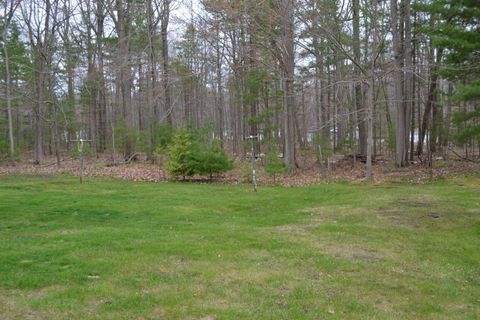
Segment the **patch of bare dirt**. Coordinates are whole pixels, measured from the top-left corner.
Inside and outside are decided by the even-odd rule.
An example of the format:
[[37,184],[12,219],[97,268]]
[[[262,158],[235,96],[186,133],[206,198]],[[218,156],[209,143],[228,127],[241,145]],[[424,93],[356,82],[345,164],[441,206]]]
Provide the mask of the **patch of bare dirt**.
[[186,320],[213,320],[217,319],[216,316],[212,315],[209,315],[205,316],[198,318],[188,317],[184,319]]
[[24,301],[25,298],[29,300],[35,298],[39,297],[43,297],[46,293],[45,289],[41,289],[36,291],[32,291],[23,297],[22,298],[22,294],[17,291],[4,292],[0,291],[0,319],[4,320],[15,319],[35,320],[44,319],[55,319],[64,318],[63,314],[56,313],[52,313],[36,310],[31,309]]
[[347,246],[345,245],[341,246],[338,245],[334,246],[326,246],[324,249],[325,253],[341,259],[356,261],[365,262],[376,262],[381,260],[385,256],[381,252],[371,249],[367,249],[362,247],[354,246]]

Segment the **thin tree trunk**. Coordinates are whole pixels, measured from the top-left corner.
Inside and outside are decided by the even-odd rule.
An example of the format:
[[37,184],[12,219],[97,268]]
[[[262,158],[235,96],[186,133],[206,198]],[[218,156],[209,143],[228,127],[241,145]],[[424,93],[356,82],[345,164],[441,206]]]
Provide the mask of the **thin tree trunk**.
[[404,102],[403,71],[403,66],[404,56],[402,48],[403,32],[403,15],[399,16],[397,0],[391,0],[391,11],[393,36],[394,58],[394,63],[395,67],[394,74],[394,100],[396,112],[396,143],[395,162],[397,166],[402,167],[407,165],[405,160],[407,151],[406,140],[405,138],[407,134],[406,127],[406,121],[407,121]]
[[357,121],[358,125],[359,137],[360,154],[365,156],[367,152],[367,132],[365,123],[364,98],[362,92],[361,78],[362,76],[361,71],[358,65],[360,62],[361,57],[360,54],[360,28],[359,19],[360,21],[359,13],[360,7],[359,0],[352,0],[353,24],[353,44],[354,58],[356,62],[354,65],[354,89],[355,97],[354,95],[355,106],[357,113]]
[[125,122],[124,143],[124,156],[127,156],[133,152],[134,148],[134,142],[131,134],[133,129],[132,124],[133,119],[132,114],[133,110],[131,100],[131,90],[132,88],[130,60],[130,42],[129,38],[130,26],[130,7],[131,3],[127,2],[126,7],[122,0],[116,0],[117,20],[117,24],[119,60],[120,65],[118,67],[117,79],[120,87],[120,96],[122,113]]
[[[322,122],[321,101],[319,83],[319,69],[318,64],[315,70],[314,88],[315,90],[315,105],[316,121],[316,125],[315,132],[317,132],[318,140],[317,144],[318,154],[318,159],[319,163],[323,168],[323,161],[324,161],[323,157],[322,144],[321,146],[322,140]],[[317,60],[318,62],[318,57]]]
[[107,115],[106,90],[105,86],[104,67],[104,50],[103,46],[105,13],[103,0],[98,0],[96,16],[97,20],[97,42],[97,58],[98,62],[97,73],[97,99],[96,103],[98,114],[98,127],[99,139],[98,151],[102,152],[106,149],[107,141],[107,122],[108,124]]
[[[409,158],[408,159],[409,134],[411,125],[411,121],[414,97],[413,84],[413,75],[412,52],[411,18],[411,9],[410,0],[404,0],[404,7],[403,5],[404,14],[403,14],[405,26],[404,37],[404,52],[405,82],[404,94],[405,124],[405,156],[404,161],[407,166]],[[413,153],[413,149],[411,149],[411,153]]]
[[9,26],[19,2],[15,2],[12,0],[9,2],[5,1],[4,5],[3,28],[3,38],[2,45],[4,54],[5,72],[5,90],[7,106],[8,129],[9,143],[9,147],[10,155],[13,159],[15,151],[15,145],[13,127],[12,107],[11,98],[11,84],[10,65],[9,52],[8,54],[7,42]]
[[10,71],[9,64],[10,64],[8,52],[6,44],[7,34],[7,25],[4,26],[3,43],[3,47],[5,63],[5,90],[7,105],[8,128],[10,148],[10,156],[13,158],[15,150],[14,144],[13,125],[12,113],[11,96],[10,92],[11,88]]
[[367,128],[368,132],[367,143],[367,168],[366,179],[372,182],[373,178],[372,166],[373,146],[373,136],[374,128],[373,117],[374,107],[376,103],[376,99],[375,74],[377,49],[376,18],[376,0],[373,0],[372,9],[372,23],[371,25],[373,29],[371,33],[372,33],[373,44],[372,45],[372,51],[371,55],[372,57],[370,75],[370,93],[371,97],[367,112]]
[[161,36],[162,60],[163,74],[162,81],[164,92],[164,110],[168,124],[173,126],[173,113],[171,101],[170,84],[170,70],[169,63],[168,40],[168,27],[170,15],[170,0],[163,0],[163,4],[161,20]]
[[419,134],[419,138],[417,148],[417,155],[419,156],[423,154],[423,143],[427,129],[431,111],[435,106],[437,98],[437,84],[438,74],[437,67],[439,62],[441,61],[443,50],[439,49],[437,53],[437,62],[434,61],[434,52],[433,54],[434,47],[431,48],[430,59],[431,70],[430,73],[430,82],[428,95],[425,107],[425,109]]
[[295,106],[294,73],[295,66],[294,37],[294,18],[295,0],[280,0],[282,37],[280,42],[281,62],[283,76],[285,96],[284,105],[284,162],[291,170],[296,166],[295,152],[294,114]]

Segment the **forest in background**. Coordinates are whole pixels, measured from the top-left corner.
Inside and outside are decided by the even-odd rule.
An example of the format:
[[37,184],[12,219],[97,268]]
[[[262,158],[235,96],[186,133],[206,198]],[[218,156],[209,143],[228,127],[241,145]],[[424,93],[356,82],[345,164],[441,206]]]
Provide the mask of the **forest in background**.
[[453,150],[457,155],[474,161],[480,157],[480,7],[477,0],[290,0],[241,1],[207,0],[195,3],[178,0],[2,0],[0,24],[1,41],[0,120],[0,159],[19,161],[29,153],[35,164],[42,164],[46,156],[55,156],[59,165],[63,155],[76,151],[78,139],[86,139],[92,155],[122,154],[126,157],[141,151],[152,161],[172,141],[172,133],[183,128],[198,132],[227,152],[231,158],[245,158],[250,152],[251,137],[255,137],[254,153],[278,153],[288,169],[299,166],[298,158],[301,150],[309,150],[322,166],[331,154],[346,154],[367,162],[367,179],[371,174],[371,162],[378,157],[392,159],[398,167],[408,166],[412,161],[431,163],[433,155]]

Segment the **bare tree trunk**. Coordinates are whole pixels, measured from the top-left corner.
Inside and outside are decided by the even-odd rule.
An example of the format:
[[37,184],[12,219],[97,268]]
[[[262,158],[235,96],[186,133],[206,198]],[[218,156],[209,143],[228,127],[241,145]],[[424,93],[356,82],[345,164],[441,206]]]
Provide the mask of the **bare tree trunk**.
[[20,2],[12,0],[8,1],[8,0],[4,4],[3,29],[3,38],[2,45],[4,54],[5,72],[5,90],[7,106],[8,130],[10,156],[13,158],[15,152],[15,148],[13,126],[12,110],[11,97],[11,84],[10,65],[10,61],[7,46],[8,31],[10,23],[12,19],[16,9]]
[[97,73],[97,99],[96,103],[98,112],[98,125],[99,141],[98,150],[103,152],[106,148],[107,142],[107,113],[106,94],[104,70],[104,49],[103,45],[105,12],[103,0],[97,0],[97,13],[96,11],[97,25],[96,35],[97,41],[97,58],[98,62]]
[[170,15],[170,0],[163,0],[162,4],[163,4],[161,16],[161,38],[162,58],[163,74],[162,81],[164,92],[164,111],[166,115],[167,122],[169,125],[173,125],[173,113],[171,101],[170,84],[170,77],[168,43],[168,27]]
[[[255,25],[250,23],[248,31],[249,33],[248,50],[248,71],[250,75],[257,70],[257,65],[255,57],[256,51],[255,53],[255,48],[256,44],[255,35],[257,31],[253,26]],[[249,124],[250,130],[249,132],[250,136],[258,136],[258,125],[256,120],[258,104],[258,97],[250,97],[250,102],[248,107],[250,111],[249,114]],[[254,146],[254,152],[258,154],[259,152],[259,144],[255,143]]]
[[315,70],[314,88],[315,92],[315,105],[316,121],[316,125],[315,132],[317,132],[318,138],[317,146],[318,152],[318,160],[321,166],[323,166],[323,152],[321,142],[322,144],[322,125],[323,125],[322,121],[321,102],[319,82],[319,75],[320,77],[318,64]]
[[222,66],[223,48],[221,51],[220,30],[219,21],[216,21],[216,35],[217,39],[216,48],[216,70],[217,92],[217,100],[218,122],[218,133],[220,141],[221,148],[225,147],[224,146],[224,102],[223,83],[222,70]]
[[147,156],[149,160],[153,161],[154,143],[154,131],[156,122],[158,122],[160,118],[160,112],[156,97],[157,67],[157,62],[155,50],[154,40],[156,36],[156,29],[157,25],[155,22],[154,12],[152,0],[147,0],[145,4],[146,6],[146,15],[148,31],[147,33],[148,49],[148,62],[149,60],[147,79],[148,84],[147,101],[150,111],[153,115],[153,118],[148,120],[147,126],[148,144]]
[[293,112],[292,107],[294,107],[294,92],[293,79],[285,78],[284,81],[285,91],[284,114],[284,151],[285,149],[284,160],[285,164],[286,164],[292,168],[295,166],[295,159],[294,120],[294,116]]
[[441,61],[443,50],[439,48],[437,55],[437,60],[435,63],[434,52],[435,48],[431,47],[430,58],[430,75],[429,88],[428,95],[425,107],[424,115],[423,115],[421,127],[419,131],[419,139],[417,147],[417,155],[423,155],[423,144],[425,137],[427,131],[430,114],[435,106],[437,98],[437,84],[438,74],[437,67],[439,62]]
[[43,114],[42,116],[43,110],[43,81],[42,70],[44,70],[43,62],[39,57],[39,69],[40,71],[38,77],[35,81],[36,91],[36,98],[34,110],[35,118],[35,164],[41,164],[43,161]]
[[[414,152],[415,122],[415,103],[418,103],[415,98],[415,94],[416,88],[417,83],[415,75],[416,67],[416,60],[417,56],[416,51],[416,42],[411,42],[411,60],[413,63],[411,73],[411,87],[407,88],[411,90],[411,100],[412,102],[410,106],[411,121],[410,128],[410,159],[409,157],[410,162],[414,162]],[[414,17],[414,25],[417,20],[417,16],[415,12]],[[416,39],[416,35],[414,34],[413,38]]]
[[374,138],[373,135],[374,131],[373,114],[376,102],[375,70],[376,66],[377,52],[377,39],[376,22],[377,17],[376,4],[377,6],[376,0],[373,0],[372,7],[372,12],[371,17],[372,21],[371,26],[372,30],[371,34],[372,38],[372,45],[370,79],[370,101],[367,112],[367,127],[368,131],[367,144],[367,168],[366,179],[372,182],[373,178],[373,174],[372,163]]
[[58,130],[57,113],[57,105],[55,104],[51,107],[53,107],[53,125],[54,133],[53,131],[54,137],[54,145],[55,149],[56,163],[59,168],[61,164],[60,149],[60,138]]
[[285,99],[284,100],[284,163],[292,169],[296,166],[295,151],[294,115],[295,105],[294,74],[295,64],[294,39],[294,20],[295,0],[280,0],[280,8],[282,35],[279,48],[281,59],[280,63],[281,65],[284,84]]
[[[39,164],[43,162],[44,150],[43,138],[44,133],[45,97],[46,97],[45,93],[47,86],[47,78],[50,55],[50,34],[51,4],[50,0],[45,1],[43,28],[43,31],[40,30],[42,26],[38,25],[36,26],[37,30],[33,30],[33,25],[30,21],[31,16],[28,18],[29,20],[27,24],[30,42],[34,53],[34,62],[35,66],[34,75],[34,83],[36,99],[33,110],[35,121],[35,158],[34,163]],[[34,3],[30,3],[30,15],[37,14],[40,8],[36,7]],[[43,33],[43,39],[37,35]]]
[[[68,19],[65,21],[65,25],[63,35],[66,57],[66,65],[65,65],[67,81],[67,106],[68,110],[75,114],[75,104],[74,81],[74,64],[75,66],[74,58],[72,53],[72,49],[70,35],[70,23]],[[74,140],[76,138],[71,136],[72,132],[71,131],[72,128],[67,121],[66,125],[67,133],[67,150],[70,149],[70,140]],[[70,8],[67,4],[64,8],[64,15],[67,16],[70,14]]]
[[[88,110],[88,126],[90,134],[89,138],[92,142],[92,149],[95,154],[98,146],[97,139],[97,117],[96,119],[97,111],[96,109],[97,105],[97,86],[96,79],[97,79],[95,67],[95,54],[92,36],[92,24],[89,23],[87,26],[86,38],[87,44],[87,50],[86,54],[87,58],[87,78],[88,100],[87,104]],[[87,20],[90,13],[90,2],[87,2],[87,12],[83,13]]]
[[[326,125],[323,120],[324,115],[322,113],[322,99],[321,84],[321,80],[323,69],[323,60],[321,54],[320,44],[321,45],[319,36],[318,32],[314,32],[313,37],[313,43],[315,63],[314,89],[315,115],[315,131],[318,139],[317,144],[317,153],[318,161],[321,167],[323,167],[324,162],[323,149],[322,151],[323,130],[325,129],[321,128]],[[316,2],[314,0],[313,4],[314,8],[316,6]],[[315,23],[319,23],[316,20]]]
[[[447,103],[446,115],[445,120],[445,135],[444,133],[442,144],[444,148],[445,151],[447,147],[448,147],[450,135],[451,118],[452,114],[452,104],[449,100]],[[448,96],[451,96],[453,93],[453,86],[450,82],[448,85]]]
[[130,54],[130,21],[131,23],[130,10],[131,2],[127,2],[126,6],[123,1],[123,0],[116,0],[116,6],[117,16],[116,27],[118,35],[119,67],[118,65],[117,78],[120,89],[120,94],[123,117],[125,122],[124,143],[124,155],[126,156],[132,153],[134,149],[134,143],[132,135],[132,117],[133,107],[131,101],[131,88],[132,84],[131,79]]
[[297,142],[299,146],[304,146],[303,141],[302,137],[303,137],[302,131],[302,127],[299,120],[299,113],[297,108],[294,113],[294,121],[295,135],[297,139]]
[[407,121],[404,102],[403,69],[403,65],[404,57],[402,45],[403,35],[403,15],[399,16],[397,0],[391,0],[391,11],[393,36],[394,58],[394,63],[395,67],[394,74],[394,101],[396,113],[396,143],[395,162],[397,166],[402,167],[407,165],[406,161],[405,161],[408,148],[406,144],[407,128],[406,123]]
[[[414,98],[413,83],[413,75],[412,52],[411,18],[411,9],[410,0],[404,0],[404,4],[403,8],[404,12],[403,14],[405,26],[404,49],[404,58],[405,80],[404,84],[405,86],[404,91],[405,127],[405,149],[404,162],[407,166],[409,160],[408,155],[408,151],[409,141],[408,141],[411,124],[410,120],[412,116],[413,102]],[[413,149],[411,151],[413,154]]]
[[359,137],[360,154],[365,156],[367,152],[367,134],[365,122],[364,99],[362,92],[362,88],[361,81],[362,74],[360,69],[358,65],[360,62],[361,57],[360,54],[360,38],[359,13],[360,7],[359,0],[352,0],[353,22],[353,44],[354,58],[356,62],[354,65],[354,89],[355,97],[354,95],[355,106],[357,114],[357,121],[358,125]]
[[367,167],[366,179],[372,182],[373,178],[372,168],[373,146],[373,110],[375,102],[375,78],[374,67],[376,63],[372,62],[371,78],[370,91],[371,96],[370,101],[367,112],[367,127],[368,131],[367,146],[367,159],[366,163]]
[[148,43],[148,53],[149,63],[148,67],[149,71],[149,90],[147,98],[149,102],[149,106],[151,107],[156,121],[159,121],[160,117],[160,112],[158,109],[158,105],[155,98],[155,92],[157,79],[156,68],[156,60],[154,40],[156,35],[155,33],[156,29],[156,25],[154,19],[154,11],[152,3],[152,0],[146,0],[146,8],[147,14],[146,14],[148,29],[147,37]]
[[[7,105],[8,128],[10,148],[10,156],[13,158],[15,150],[14,148],[13,125],[12,112],[10,88],[11,87],[10,72],[9,64],[10,64],[8,52],[6,44],[7,38],[8,23],[3,28],[3,47],[5,63],[5,90]],[[8,14],[5,12],[5,17]],[[5,6],[5,10],[6,11],[7,6]]]

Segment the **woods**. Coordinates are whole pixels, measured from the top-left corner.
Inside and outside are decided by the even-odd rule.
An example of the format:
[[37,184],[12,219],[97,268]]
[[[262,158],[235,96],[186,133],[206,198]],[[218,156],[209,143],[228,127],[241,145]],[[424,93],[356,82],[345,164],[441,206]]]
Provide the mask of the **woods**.
[[90,139],[93,156],[122,154],[128,156],[135,152],[144,152],[152,162],[157,149],[166,151],[173,132],[184,129],[209,130],[205,144],[223,149],[233,159],[246,159],[249,149],[248,136],[259,136],[254,152],[266,154],[276,149],[287,168],[294,170],[301,165],[298,159],[303,150],[310,150],[322,167],[330,154],[338,153],[367,161],[367,178],[371,177],[371,162],[377,158],[392,159],[399,168],[416,161],[431,163],[432,154],[444,155],[450,149],[465,158],[474,160],[480,158],[480,35],[480,10],[475,0],[354,0],[350,1],[320,0],[239,1],[207,0],[187,4],[178,0],[87,0],[79,2],[70,0],[4,0],[1,4],[0,161],[18,161],[31,158],[36,164],[43,164],[46,157],[54,157],[60,166],[63,157],[75,150],[74,139]]
[[0,319],[237,319],[476,319],[480,313],[480,187],[480,0],[0,0]]

